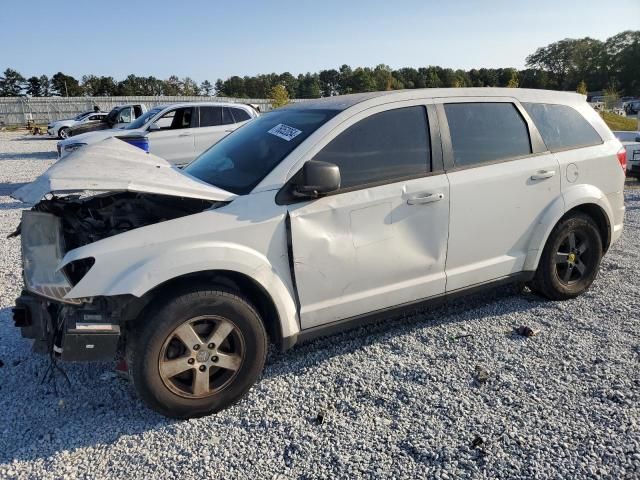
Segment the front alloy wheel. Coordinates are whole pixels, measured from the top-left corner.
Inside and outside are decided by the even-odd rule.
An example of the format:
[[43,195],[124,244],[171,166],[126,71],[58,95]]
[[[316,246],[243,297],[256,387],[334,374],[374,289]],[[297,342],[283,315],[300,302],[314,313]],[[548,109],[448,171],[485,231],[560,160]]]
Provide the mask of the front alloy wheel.
[[174,330],[167,338],[161,350],[158,367],[162,381],[173,392],[186,398],[201,398],[213,395],[222,390],[233,381],[242,364],[245,353],[244,339],[239,329],[230,320],[213,316],[201,316],[186,321]]
[[245,394],[255,382],[262,371],[267,353],[267,335],[261,318],[251,303],[236,292],[222,288],[211,290],[195,286],[177,292],[174,297],[159,296],[158,301],[131,330],[127,337],[127,356],[130,376],[141,399],[151,408],[166,416],[174,418],[187,418],[201,416],[216,412],[233,404]]

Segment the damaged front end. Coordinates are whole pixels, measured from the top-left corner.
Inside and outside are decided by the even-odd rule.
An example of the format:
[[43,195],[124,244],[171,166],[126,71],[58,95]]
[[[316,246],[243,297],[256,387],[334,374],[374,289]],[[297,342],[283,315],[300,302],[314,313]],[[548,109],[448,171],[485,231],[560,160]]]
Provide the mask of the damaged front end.
[[34,340],[34,351],[41,353],[53,353],[65,360],[76,361],[100,360],[112,358],[117,351],[121,338],[121,329],[126,321],[135,318],[142,308],[138,298],[128,295],[86,298],[76,298],[70,293],[94,265],[95,259],[90,257],[75,260],[65,264],[63,260],[66,253],[77,248],[138,228],[201,212],[227,202],[125,191],[85,197],[79,195],[57,196],[40,201],[31,210],[23,212],[21,224],[13,235],[21,235],[24,289],[13,310],[15,326],[20,328],[23,336]]

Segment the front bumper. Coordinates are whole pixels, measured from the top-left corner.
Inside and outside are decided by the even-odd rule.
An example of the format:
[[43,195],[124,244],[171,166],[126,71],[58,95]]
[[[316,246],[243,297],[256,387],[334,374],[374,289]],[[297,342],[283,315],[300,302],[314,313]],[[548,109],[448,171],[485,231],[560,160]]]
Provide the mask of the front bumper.
[[117,352],[120,335],[120,326],[111,322],[110,318],[106,312],[93,305],[87,305],[80,307],[71,307],[53,302],[41,297],[23,291],[21,296],[16,300],[13,312],[14,325],[21,330],[22,337],[34,340],[33,351],[37,353],[50,353],[54,352],[64,361],[89,361],[108,360],[113,358]]

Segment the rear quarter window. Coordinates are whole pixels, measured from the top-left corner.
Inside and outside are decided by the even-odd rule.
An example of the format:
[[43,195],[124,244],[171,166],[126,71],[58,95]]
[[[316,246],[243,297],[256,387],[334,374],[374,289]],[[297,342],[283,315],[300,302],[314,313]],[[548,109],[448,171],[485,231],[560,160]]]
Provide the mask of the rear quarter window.
[[538,103],[523,103],[525,110],[529,113],[540,133],[547,147],[551,152],[603,144],[602,139],[588,121],[575,109],[566,105]]
[[467,167],[525,156],[531,154],[531,145],[527,125],[513,103],[504,103],[478,102],[480,103],[452,103],[444,105],[451,138],[454,161],[456,167]]

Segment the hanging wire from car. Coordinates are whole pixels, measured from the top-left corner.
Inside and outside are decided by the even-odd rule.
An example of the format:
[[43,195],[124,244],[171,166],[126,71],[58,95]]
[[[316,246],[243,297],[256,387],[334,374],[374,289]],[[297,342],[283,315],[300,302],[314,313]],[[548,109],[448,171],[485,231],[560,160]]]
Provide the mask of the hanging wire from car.
[[57,361],[56,354],[60,349],[55,344],[56,333],[63,327],[63,321],[59,320],[56,328],[52,328],[52,333],[48,339],[49,364],[40,383],[41,385],[47,382],[51,384],[55,395],[59,396],[56,375],[60,374],[66,381],[68,388],[71,389],[71,382],[67,374]]

